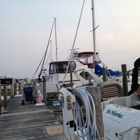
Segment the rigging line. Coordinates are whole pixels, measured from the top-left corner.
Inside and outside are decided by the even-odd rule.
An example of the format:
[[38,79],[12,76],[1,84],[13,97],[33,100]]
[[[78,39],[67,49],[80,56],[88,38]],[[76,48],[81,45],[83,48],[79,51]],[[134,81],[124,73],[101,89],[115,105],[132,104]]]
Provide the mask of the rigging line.
[[[55,20],[54,20],[51,31],[49,38],[48,44],[44,55],[43,56],[35,72],[32,78],[32,80],[34,76],[38,70],[40,65],[41,65],[42,59],[43,61],[42,66],[43,66],[45,61],[46,55],[48,48],[51,36],[54,23],[55,23]],[[44,61],[43,59],[44,57]],[[41,73],[41,70],[40,71]]]
[[41,65],[42,59],[43,61],[44,56],[43,56],[35,72],[32,78],[32,80],[38,70],[40,65]]
[[[66,40],[66,38],[59,24],[58,25],[58,21],[57,23],[58,31],[61,36],[62,36],[60,41],[66,46],[64,48],[67,50],[68,50],[69,47],[66,47],[71,45],[67,45],[69,44]],[[66,48],[67,48],[67,49],[66,49]]]
[[52,32],[55,21],[55,18],[51,29],[51,30],[48,43],[47,46],[44,56],[44,59],[42,65],[43,66],[45,61],[46,55],[49,45]]
[[130,53],[134,61],[134,57],[130,50],[130,49],[121,31],[112,13],[106,1],[106,5],[107,5],[112,17],[113,17],[114,20],[116,24],[121,35]]
[[113,27],[110,19],[109,16],[107,9],[103,0],[102,0],[105,7],[105,9],[107,13],[110,23],[114,33],[116,39],[119,47],[121,51],[122,56],[126,64],[126,61],[124,56],[122,52],[122,50],[120,46],[120,44],[118,40]]
[[[70,56],[70,58],[71,58],[74,47],[77,35],[80,23],[81,19],[84,6],[85,0],[83,0],[82,8],[81,11],[79,19],[78,24],[76,31],[75,37],[74,40],[71,51]],[[69,60],[66,72],[63,79],[63,83],[64,85],[64,80],[68,71],[69,66],[70,62],[70,59]]]
[[47,64],[49,60],[49,58],[51,54],[50,52],[45,63],[45,67],[46,65],[49,66]]

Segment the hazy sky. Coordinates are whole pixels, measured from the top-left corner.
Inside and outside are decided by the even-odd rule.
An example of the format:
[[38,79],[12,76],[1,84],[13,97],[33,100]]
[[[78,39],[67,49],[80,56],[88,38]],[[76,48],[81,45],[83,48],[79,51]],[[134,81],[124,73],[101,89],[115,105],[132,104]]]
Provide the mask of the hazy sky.
[[[57,33],[58,55],[58,60],[65,60],[70,53],[69,48],[71,50],[76,30],[81,9],[83,1],[81,0],[0,0],[0,75],[2,76],[7,75],[8,77],[21,78],[27,77],[31,78],[33,75],[45,51],[48,41],[52,25],[54,18],[58,19],[57,20]],[[107,66],[112,68],[121,70],[121,65],[126,64],[128,69],[133,68],[133,64],[136,59],[140,56],[140,50],[139,52],[140,44],[140,0],[95,0],[96,17],[95,18],[97,27],[99,24],[99,28],[96,31],[96,38],[97,50],[99,53],[101,59]],[[84,9],[75,45],[75,48],[79,48],[79,51],[93,51],[92,42],[92,32],[90,32],[92,29],[91,0],[86,0]],[[55,60],[55,46],[54,31],[51,39],[52,41],[53,60]],[[50,50],[47,51],[49,56]]]

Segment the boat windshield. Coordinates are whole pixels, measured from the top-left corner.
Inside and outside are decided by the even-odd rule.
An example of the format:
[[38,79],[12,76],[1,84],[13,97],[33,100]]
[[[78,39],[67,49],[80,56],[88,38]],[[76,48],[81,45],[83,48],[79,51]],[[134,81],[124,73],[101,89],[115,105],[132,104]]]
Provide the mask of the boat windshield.
[[[94,59],[93,61],[94,56],[94,52],[79,52],[78,54],[77,52],[76,59],[84,65],[88,65],[89,68],[93,68],[94,66]],[[99,64],[101,61],[99,57],[98,53],[96,53],[96,59]]]
[[[80,53],[77,55],[77,59],[78,59],[85,64],[93,63],[93,59],[94,53],[92,52],[82,52],[84,53]],[[101,62],[100,58],[99,57],[97,52],[96,55],[97,59],[96,57],[97,61]]]
[[[66,73],[67,67],[68,65],[68,61],[61,61],[59,62],[51,62],[49,68],[49,74],[62,73],[60,74],[65,73]],[[73,61],[71,61],[69,65],[68,72],[67,73],[71,73],[75,70],[76,66],[75,62]]]

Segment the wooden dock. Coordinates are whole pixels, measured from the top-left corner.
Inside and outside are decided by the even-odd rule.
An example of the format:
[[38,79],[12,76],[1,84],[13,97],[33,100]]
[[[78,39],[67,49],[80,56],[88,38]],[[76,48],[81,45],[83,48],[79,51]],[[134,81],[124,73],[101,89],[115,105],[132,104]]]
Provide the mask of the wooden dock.
[[64,137],[62,133],[58,134],[51,134],[53,135],[48,134],[47,129],[48,128],[51,126],[59,126],[54,123],[58,122],[57,118],[54,115],[52,111],[48,107],[44,105],[36,106],[36,105],[32,103],[26,102],[25,105],[21,105],[22,98],[23,98],[21,94],[17,94],[11,101],[6,108],[3,113],[0,117],[0,140],[64,140]]

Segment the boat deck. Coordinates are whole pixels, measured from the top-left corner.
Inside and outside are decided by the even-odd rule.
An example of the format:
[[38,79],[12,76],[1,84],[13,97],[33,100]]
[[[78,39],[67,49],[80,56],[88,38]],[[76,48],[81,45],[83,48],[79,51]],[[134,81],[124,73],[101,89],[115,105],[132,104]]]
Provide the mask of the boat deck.
[[[56,124],[58,121],[56,117],[54,116],[53,111],[48,108],[47,106],[43,105],[38,105],[38,106],[32,103],[26,102],[25,101],[25,105],[21,105],[21,102],[23,98],[21,94],[19,94],[15,96],[11,101],[0,117],[0,140],[64,140],[64,138],[63,133],[51,134],[47,132],[47,128],[51,127],[49,126],[58,126],[58,124],[56,125]],[[57,130],[60,131],[60,129]]]

